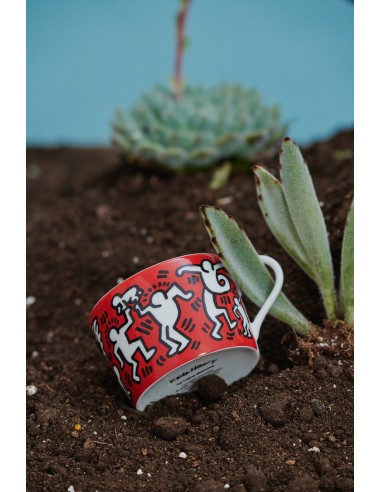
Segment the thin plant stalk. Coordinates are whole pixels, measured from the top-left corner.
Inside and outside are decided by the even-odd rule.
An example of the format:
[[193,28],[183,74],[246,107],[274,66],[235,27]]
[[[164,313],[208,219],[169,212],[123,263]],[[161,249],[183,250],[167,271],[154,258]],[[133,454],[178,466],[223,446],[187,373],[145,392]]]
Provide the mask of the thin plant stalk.
[[174,77],[173,81],[175,100],[181,100],[183,93],[183,84],[182,70],[184,54],[186,44],[185,27],[188,14],[191,2],[191,0],[181,0],[181,8],[177,16],[176,21],[176,52],[175,56]]

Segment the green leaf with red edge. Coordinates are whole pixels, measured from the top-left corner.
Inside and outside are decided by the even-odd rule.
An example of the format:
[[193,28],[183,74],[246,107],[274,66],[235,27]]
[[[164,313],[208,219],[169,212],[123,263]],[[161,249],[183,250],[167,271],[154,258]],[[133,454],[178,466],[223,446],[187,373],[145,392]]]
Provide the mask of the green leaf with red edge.
[[289,138],[284,138],[280,155],[281,170],[280,171],[282,186],[290,215],[295,226],[297,233],[310,260],[316,282],[322,295],[326,313],[329,319],[335,319],[337,315],[337,303],[334,285],[334,275],[327,230],[322,212],[316,194],[309,170],[297,145]]
[[[257,252],[244,231],[240,227],[235,220],[218,207],[202,206],[201,210],[209,236],[216,251],[224,265],[246,295],[258,306],[262,306],[274,287],[274,281],[269,272],[262,262]],[[304,335],[312,331],[312,325],[293,305],[282,292],[281,292],[270,310],[270,314],[292,327],[299,335]]]
[[289,211],[284,193],[280,182],[270,173],[258,165],[253,168],[255,176],[257,195],[260,208],[267,224],[274,236],[283,248],[305,272],[310,278],[315,279],[314,271],[305,249],[299,237]]

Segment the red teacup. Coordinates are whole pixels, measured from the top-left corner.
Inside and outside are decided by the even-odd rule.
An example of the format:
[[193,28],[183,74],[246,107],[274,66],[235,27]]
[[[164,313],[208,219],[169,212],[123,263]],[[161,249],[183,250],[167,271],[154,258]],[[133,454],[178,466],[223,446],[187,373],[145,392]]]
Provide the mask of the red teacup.
[[217,374],[229,384],[249,374],[258,362],[259,352],[256,340],[262,321],[281,289],[283,276],[279,265],[272,258],[262,257],[263,261],[275,269],[276,277],[275,288],[251,325],[242,301],[239,289],[216,255],[201,253],[177,257],[152,266],[130,277],[109,291],[93,308],[90,321],[96,339],[127,396],[138,410],[143,410],[147,405],[164,397],[192,390],[197,380],[206,375]]

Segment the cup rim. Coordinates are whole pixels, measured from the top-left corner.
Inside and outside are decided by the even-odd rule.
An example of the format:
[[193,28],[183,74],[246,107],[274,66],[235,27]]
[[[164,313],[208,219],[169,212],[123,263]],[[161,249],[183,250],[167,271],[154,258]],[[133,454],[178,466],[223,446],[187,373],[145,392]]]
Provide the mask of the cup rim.
[[[256,354],[255,358],[256,360],[254,367],[255,368],[259,360],[260,354],[260,350],[258,344],[256,348],[251,346],[243,345],[239,345],[235,346],[225,347],[200,354],[196,357],[180,364],[176,367],[161,376],[153,381],[151,385],[146,388],[139,396],[133,406],[134,406],[136,409],[140,401],[147,392],[154,386],[170,375],[172,373],[180,369],[188,364],[193,363],[199,359],[201,359],[205,356],[216,354],[227,351],[235,349],[239,349],[251,351],[253,355]],[[156,400],[149,403],[146,406],[153,403],[160,400]],[[171,395],[176,396],[177,394]],[[251,368],[250,372],[253,370]]]
[[215,253],[200,252],[198,253],[194,253],[183,255],[181,255],[164,260],[151,265],[141,270],[126,278],[121,282],[110,289],[101,297],[91,310],[90,315],[90,323],[94,311],[95,311],[99,304],[117,288],[126,282],[131,280],[145,272],[149,270],[162,264],[166,264],[183,258],[189,258],[200,255],[207,255],[214,256],[218,258],[220,257]]

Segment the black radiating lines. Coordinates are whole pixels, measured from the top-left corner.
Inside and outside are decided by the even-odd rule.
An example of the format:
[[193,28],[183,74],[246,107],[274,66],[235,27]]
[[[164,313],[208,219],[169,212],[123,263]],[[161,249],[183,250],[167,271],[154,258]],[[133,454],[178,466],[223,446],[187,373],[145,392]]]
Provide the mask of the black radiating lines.
[[102,324],[105,324],[108,317],[108,315],[107,311],[104,311],[100,317],[100,322],[101,320]]
[[229,296],[221,296],[221,304],[225,305],[230,304],[231,304],[231,300]]
[[185,318],[182,323],[181,328],[185,331],[193,332],[193,329],[194,331],[196,325],[193,322],[193,318]]
[[193,341],[192,346],[191,344],[191,349],[193,349],[197,350],[200,346],[201,342],[199,341],[195,341],[197,340]]
[[202,303],[201,298],[199,297],[197,297],[195,301],[191,303],[191,306],[193,310],[197,312],[198,311],[200,310]]
[[153,372],[153,370],[152,366],[147,366],[142,369],[143,378],[144,377],[146,377]]
[[157,365],[162,366],[163,366],[166,360],[162,355],[156,360]]
[[165,270],[159,270],[157,277],[159,280],[159,278],[163,278],[164,279],[168,277],[169,271]]
[[199,282],[200,282],[200,280],[198,276],[192,275],[191,276],[187,278],[188,284],[190,284],[194,285]]

